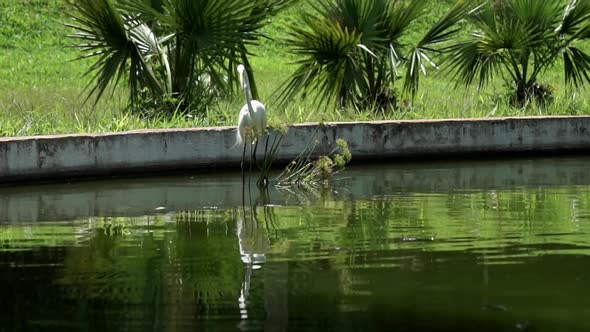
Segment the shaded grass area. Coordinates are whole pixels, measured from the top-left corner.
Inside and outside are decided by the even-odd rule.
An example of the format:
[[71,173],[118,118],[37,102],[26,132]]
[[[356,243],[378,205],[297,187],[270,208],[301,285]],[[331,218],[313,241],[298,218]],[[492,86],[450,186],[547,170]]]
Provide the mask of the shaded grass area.
[[[70,8],[61,0],[0,0],[0,99],[0,136],[14,136],[46,134],[119,131],[137,129],[229,125],[236,124],[239,110],[245,101],[241,95],[216,105],[206,116],[199,118],[176,115],[169,118],[154,118],[147,120],[125,111],[126,99],[125,86],[118,88],[111,98],[106,98],[93,109],[91,103],[82,104],[86,96],[83,91],[89,80],[83,76],[90,62],[72,61],[81,54],[71,46],[72,41],[65,37],[70,32],[62,23],[68,20],[67,12]],[[507,104],[507,89],[498,81],[480,92],[475,88],[457,87],[444,73],[436,72],[423,79],[417,97],[413,102],[405,95],[405,106],[389,111],[320,108],[311,100],[295,100],[283,109],[275,108],[273,94],[288,77],[295,67],[288,65],[295,60],[279,40],[286,35],[285,24],[296,22],[298,7],[294,7],[275,19],[264,31],[272,40],[264,40],[250,51],[256,54],[252,60],[261,96],[261,101],[266,104],[271,122],[276,124],[315,121],[338,121],[404,119],[421,119],[539,115],[580,115],[590,113],[590,104],[584,97],[584,91],[571,91],[563,86],[559,67],[553,68],[541,78],[555,87],[555,103],[545,108],[534,107],[514,108]],[[441,14],[452,0],[433,2],[433,13]],[[424,30],[430,22],[421,22]],[[403,82],[397,82],[400,90]]]

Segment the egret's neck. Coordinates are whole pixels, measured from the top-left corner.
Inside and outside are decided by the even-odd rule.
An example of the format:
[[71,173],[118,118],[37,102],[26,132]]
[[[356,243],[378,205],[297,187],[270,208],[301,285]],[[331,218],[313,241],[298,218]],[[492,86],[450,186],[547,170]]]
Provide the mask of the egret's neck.
[[244,83],[244,92],[246,99],[250,116],[253,116],[253,107],[251,101],[252,103],[252,97],[251,93],[249,80],[247,75],[245,72],[243,77]]

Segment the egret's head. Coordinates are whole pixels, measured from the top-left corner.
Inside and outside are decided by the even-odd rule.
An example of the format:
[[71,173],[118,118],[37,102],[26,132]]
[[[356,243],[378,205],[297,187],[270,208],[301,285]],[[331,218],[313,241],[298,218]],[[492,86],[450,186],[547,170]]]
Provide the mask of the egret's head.
[[237,68],[239,75],[241,85],[240,83],[240,85],[243,91],[246,91],[247,85],[248,80],[246,71],[244,65],[240,64]]

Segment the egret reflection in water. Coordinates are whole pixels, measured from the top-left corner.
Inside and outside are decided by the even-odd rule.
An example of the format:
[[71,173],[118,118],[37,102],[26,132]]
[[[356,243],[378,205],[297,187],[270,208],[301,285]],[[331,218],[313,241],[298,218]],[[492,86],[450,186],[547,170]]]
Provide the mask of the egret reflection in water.
[[250,220],[245,220],[243,216],[236,221],[236,230],[238,241],[241,260],[245,268],[244,280],[240,292],[240,296],[238,300],[240,311],[240,317],[243,319],[248,319],[247,304],[253,270],[261,269],[266,261],[266,254],[269,245],[269,241],[264,231],[260,227],[255,217],[255,207],[252,208]]

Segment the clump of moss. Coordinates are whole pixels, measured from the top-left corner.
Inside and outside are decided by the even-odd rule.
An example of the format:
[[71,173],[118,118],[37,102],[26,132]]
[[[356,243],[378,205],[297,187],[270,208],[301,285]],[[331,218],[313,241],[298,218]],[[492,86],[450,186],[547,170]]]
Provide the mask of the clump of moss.
[[344,170],[346,165],[351,161],[352,155],[346,141],[342,139],[337,139],[335,148],[328,154],[319,156],[317,159],[312,159],[311,156],[318,142],[313,138],[296,160],[292,161],[278,177],[277,180],[279,186],[294,185],[327,185],[332,177],[336,174]]

